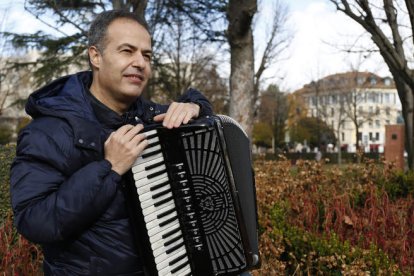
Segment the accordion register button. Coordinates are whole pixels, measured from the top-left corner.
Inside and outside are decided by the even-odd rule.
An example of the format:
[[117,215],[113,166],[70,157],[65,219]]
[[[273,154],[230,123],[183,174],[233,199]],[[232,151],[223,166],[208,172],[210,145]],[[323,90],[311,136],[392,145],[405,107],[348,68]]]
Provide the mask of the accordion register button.
[[192,221],[186,222],[186,226],[187,225],[190,227],[196,227],[197,225],[196,221],[197,222],[198,221],[194,220]]
[[193,206],[189,204],[187,205],[185,205],[185,209],[189,214],[189,212],[193,212],[194,210]]

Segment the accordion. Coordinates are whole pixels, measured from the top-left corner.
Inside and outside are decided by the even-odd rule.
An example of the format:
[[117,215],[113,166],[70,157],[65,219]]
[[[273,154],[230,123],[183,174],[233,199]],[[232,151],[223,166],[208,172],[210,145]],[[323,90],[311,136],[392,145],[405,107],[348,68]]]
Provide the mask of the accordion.
[[144,260],[147,274],[154,275],[235,275],[259,267],[258,230],[255,186],[252,165],[249,139],[238,123],[228,116],[218,115],[196,120],[189,124],[173,129],[167,129],[157,125],[145,130],[149,144],[133,165],[129,177],[133,178],[127,191],[133,229]]

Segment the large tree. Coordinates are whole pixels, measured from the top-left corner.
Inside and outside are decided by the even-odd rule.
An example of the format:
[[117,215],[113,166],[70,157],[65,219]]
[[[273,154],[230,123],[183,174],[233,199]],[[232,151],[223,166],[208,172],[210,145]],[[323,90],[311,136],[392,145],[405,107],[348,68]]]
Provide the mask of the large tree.
[[329,0],[336,6],[337,10],[342,12],[359,24],[368,32],[388,67],[394,79],[402,105],[403,117],[405,122],[406,150],[408,154],[408,164],[410,169],[414,171],[414,78],[413,59],[412,52],[414,48],[414,2],[411,0],[383,0],[381,4],[380,1],[356,0]]
[[230,46],[231,59],[230,92],[230,116],[241,123],[248,135],[251,136],[252,132],[252,123],[254,104],[254,48],[252,26],[253,17],[257,10],[257,0],[229,0],[227,15],[229,23],[228,28],[228,39]]
[[[221,62],[227,63],[228,51],[230,55],[230,87],[231,95],[229,105],[230,115],[240,122],[250,136],[255,104],[263,73],[272,63],[276,62],[278,56],[286,46],[287,41],[286,36],[281,36],[286,17],[286,9],[281,5],[276,5],[274,19],[263,51],[256,51],[259,62],[256,72],[254,66],[254,48],[252,26],[252,21],[256,12],[257,0],[229,1],[221,0],[204,1],[192,0],[185,1],[165,0],[137,0],[98,1],[92,0],[63,1],[25,0],[25,10],[55,30],[54,34],[43,32],[31,34],[8,34],[16,47],[35,48],[41,52],[40,58],[33,62],[24,65],[31,66],[37,87],[69,71],[88,68],[85,57],[88,25],[93,17],[101,11],[116,8],[123,8],[145,16],[153,37],[155,79],[149,87],[149,93],[168,89],[168,98],[173,98],[191,85],[202,83],[198,77],[205,75],[202,71],[215,66],[212,58],[219,58]],[[220,76],[214,73],[209,76]]]

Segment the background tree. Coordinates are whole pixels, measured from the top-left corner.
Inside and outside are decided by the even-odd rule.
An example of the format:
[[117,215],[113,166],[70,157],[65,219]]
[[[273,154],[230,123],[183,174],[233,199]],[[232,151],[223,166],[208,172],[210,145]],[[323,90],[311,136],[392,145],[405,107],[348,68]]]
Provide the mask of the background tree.
[[[284,9],[280,8],[263,51],[256,74],[254,68],[252,21],[257,7],[256,0],[242,1],[227,1],[219,0],[205,1],[191,0],[185,1],[165,0],[141,0],[95,1],[91,0],[71,1],[57,1],[25,0],[25,10],[51,28],[53,32],[40,31],[33,34],[17,34],[5,33],[15,46],[39,51],[40,57],[33,61],[16,63],[16,68],[23,65],[31,68],[36,86],[40,86],[63,74],[89,68],[86,59],[86,51],[87,29],[92,18],[101,11],[116,8],[123,8],[145,16],[153,37],[153,41],[155,77],[147,92],[151,96],[159,92],[166,93],[165,98],[173,98],[191,85],[203,83],[202,79],[208,71],[210,76],[220,76],[224,71],[217,71],[217,65],[224,60],[227,64],[227,50],[230,50],[230,81],[229,88],[232,93],[230,98],[228,90],[220,89],[217,93],[219,99],[229,99],[222,105],[223,111],[227,107],[231,116],[240,122],[250,135],[253,122],[254,105],[263,73],[277,58],[278,54],[286,47],[284,37],[279,35],[282,31]],[[215,84],[220,84],[222,80],[214,80]],[[198,87],[203,91],[204,87]]]
[[335,6],[337,10],[342,12],[360,25],[368,32],[388,67],[394,79],[402,105],[402,112],[405,123],[406,149],[408,156],[408,166],[412,171],[414,168],[414,100],[414,71],[412,68],[412,50],[414,47],[414,2],[411,0],[398,1],[388,0],[383,0],[382,5],[377,2],[365,0],[330,0]]
[[228,25],[227,37],[230,47],[230,64],[231,68],[230,79],[230,107],[229,114],[242,125],[248,135],[251,136],[252,132],[252,125],[253,111],[255,102],[254,89],[254,48],[252,26],[253,17],[257,10],[257,0],[245,0],[241,1],[235,0],[229,0],[227,11]]
[[260,96],[260,102],[258,110],[257,118],[256,122],[254,126],[253,137],[255,137],[255,130],[263,132],[264,129],[270,129],[265,133],[269,132],[271,136],[270,137],[270,142],[268,147],[271,147],[274,151],[277,147],[281,147],[284,143],[285,137],[286,122],[288,113],[288,105],[286,95],[280,91],[277,85],[271,84]]
[[[289,130],[291,140],[296,141],[301,143],[305,143],[312,148],[321,146],[322,148],[327,146],[329,144],[335,144],[336,142],[335,134],[332,128],[323,121],[314,117],[301,117],[297,122],[294,127]],[[319,131],[317,128],[318,125]]]

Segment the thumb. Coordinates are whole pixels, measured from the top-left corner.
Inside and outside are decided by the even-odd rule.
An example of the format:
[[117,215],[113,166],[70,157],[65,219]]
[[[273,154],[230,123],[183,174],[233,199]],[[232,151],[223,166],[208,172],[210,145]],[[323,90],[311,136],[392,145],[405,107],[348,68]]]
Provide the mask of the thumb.
[[166,113],[164,113],[162,114],[157,115],[152,119],[156,122],[161,122],[165,119]]

